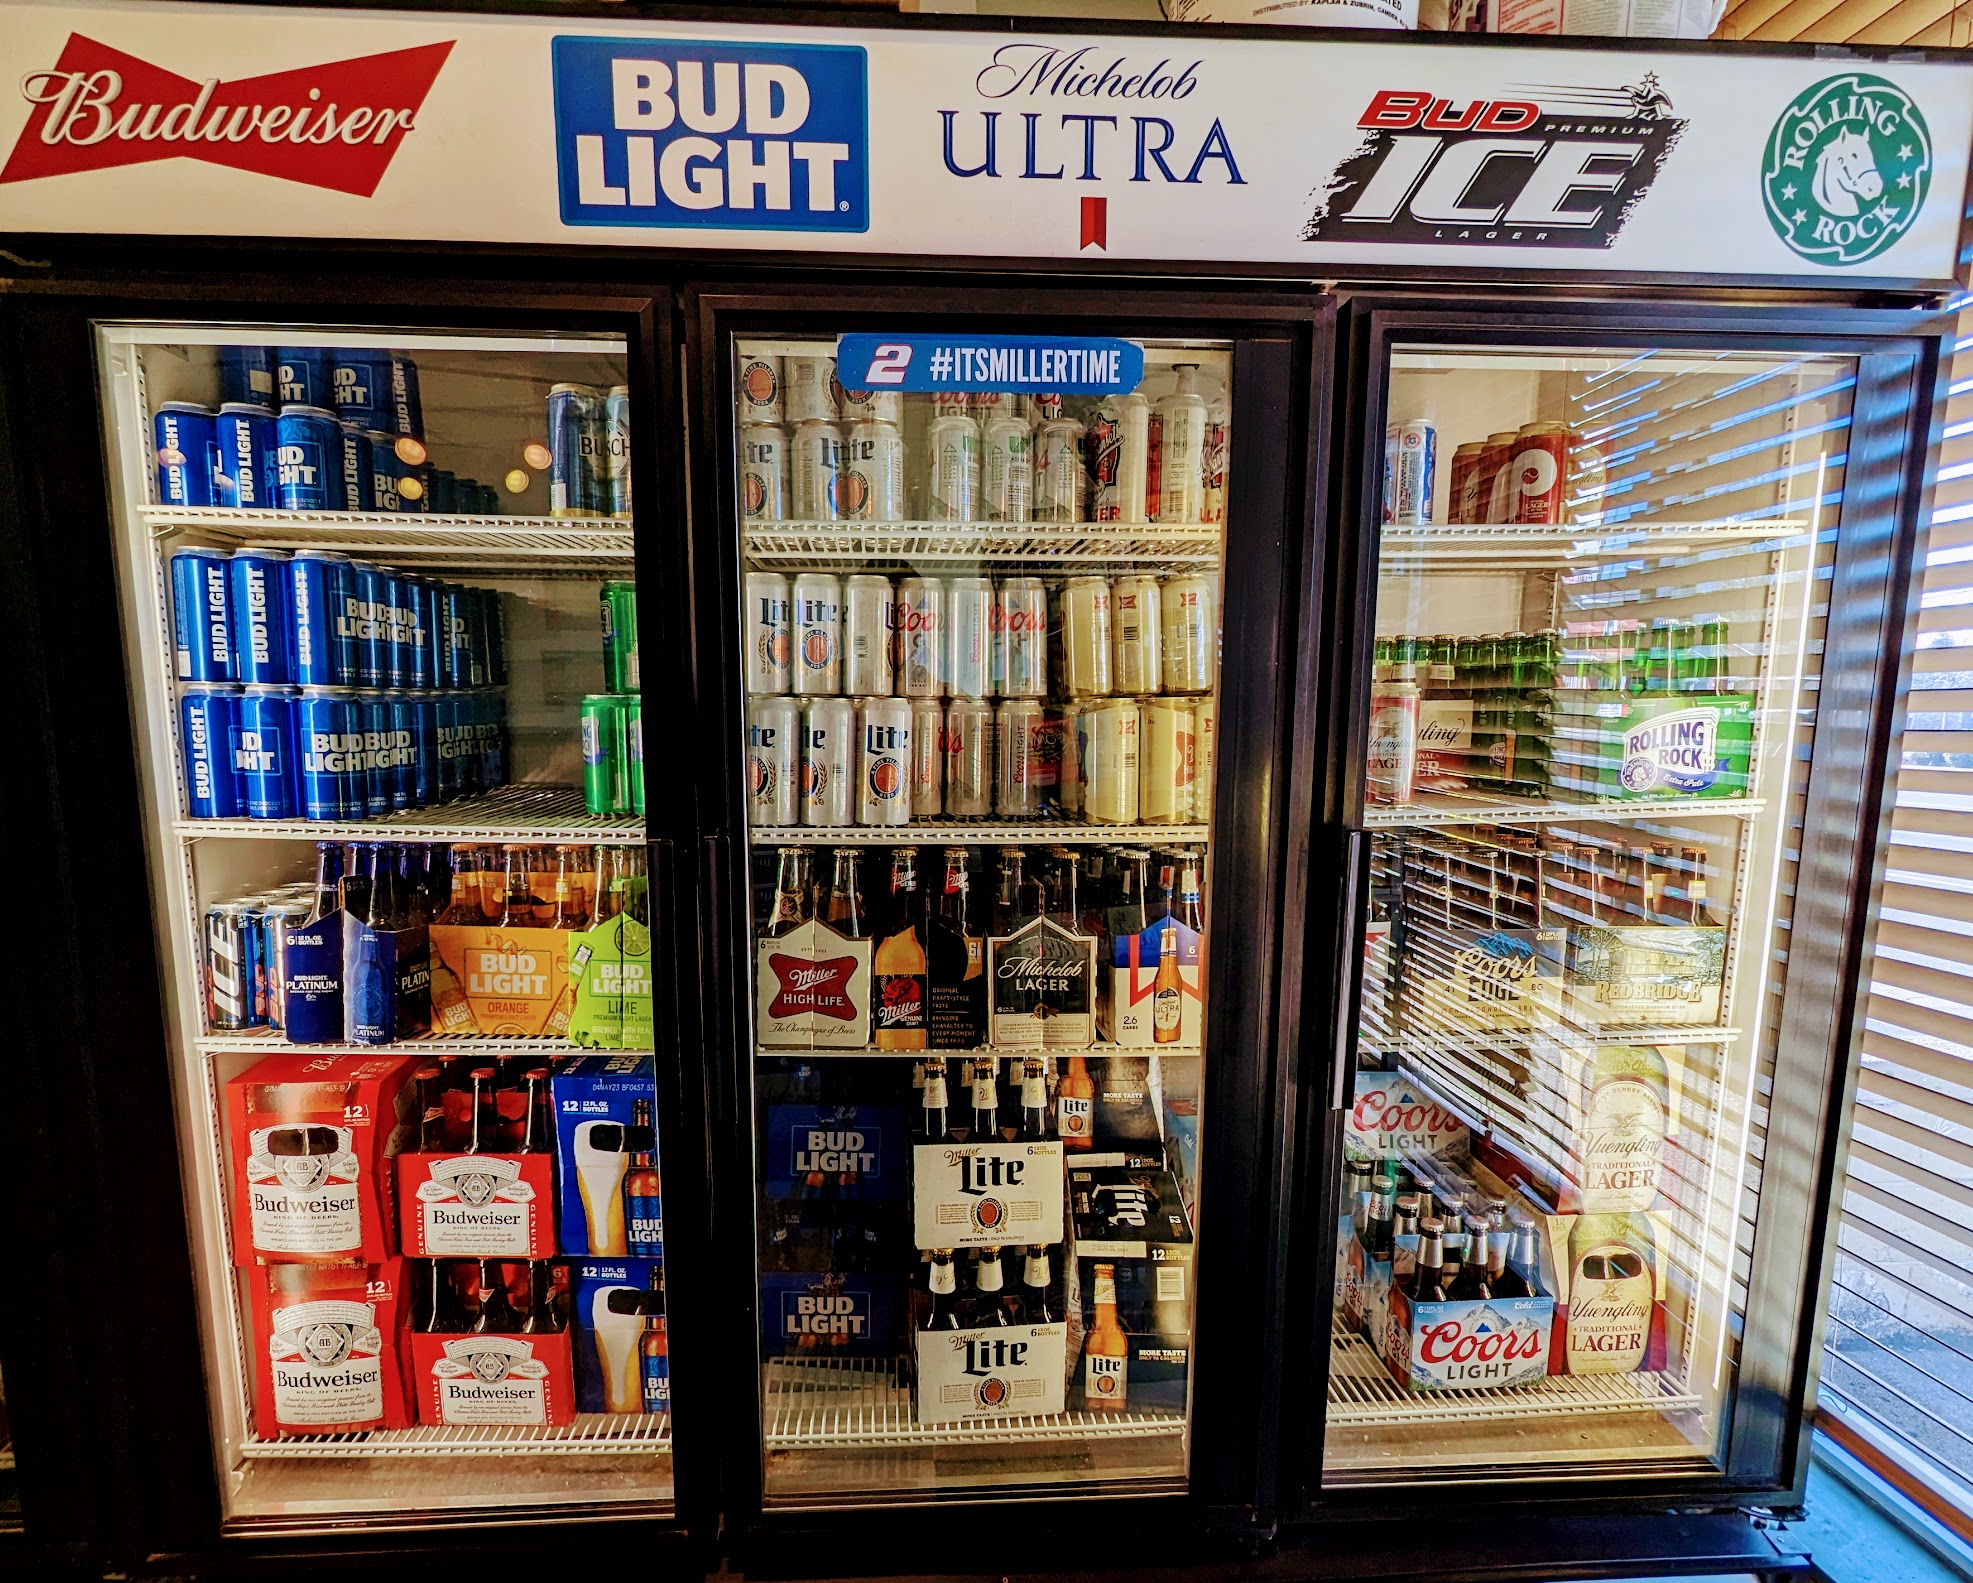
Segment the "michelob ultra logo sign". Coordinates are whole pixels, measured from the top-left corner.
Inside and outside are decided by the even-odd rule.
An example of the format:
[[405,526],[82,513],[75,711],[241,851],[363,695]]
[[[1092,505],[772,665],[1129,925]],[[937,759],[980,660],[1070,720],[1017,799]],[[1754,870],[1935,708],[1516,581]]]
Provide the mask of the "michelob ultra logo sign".
[[870,225],[866,53],[860,46],[727,43],[675,40],[556,38],[552,49],[561,219],[566,224],[804,231],[863,232]]

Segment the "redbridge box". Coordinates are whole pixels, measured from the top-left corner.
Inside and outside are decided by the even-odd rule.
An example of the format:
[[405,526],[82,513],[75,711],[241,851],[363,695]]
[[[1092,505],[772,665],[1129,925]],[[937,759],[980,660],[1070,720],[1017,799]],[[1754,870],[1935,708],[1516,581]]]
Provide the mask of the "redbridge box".
[[257,1369],[255,1426],[262,1439],[407,1427],[408,1419],[396,1344],[402,1294],[402,1261],[393,1259],[369,1266],[364,1263],[271,1265],[254,1273],[252,1280]]
[[407,1256],[426,1258],[478,1257],[482,1258],[541,1259],[555,1255],[553,1155],[545,1153],[500,1154],[408,1153],[396,1157],[403,1246]]
[[575,1418],[570,1335],[566,1329],[558,1333],[526,1334],[477,1333],[460,1335],[415,1333],[408,1338],[418,1422],[425,1425],[565,1425]]
[[396,1253],[394,1183],[390,1165],[416,1059],[391,1055],[295,1053],[269,1055],[226,1085],[236,1188],[233,1205],[234,1254],[237,1264],[357,1260],[377,1264]]

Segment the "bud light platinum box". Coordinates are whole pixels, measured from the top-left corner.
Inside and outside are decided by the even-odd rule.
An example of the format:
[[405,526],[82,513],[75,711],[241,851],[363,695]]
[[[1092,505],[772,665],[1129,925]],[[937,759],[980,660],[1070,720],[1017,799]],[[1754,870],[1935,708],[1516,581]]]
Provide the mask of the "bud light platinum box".
[[233,1201],[235,1261],[241,1264],[358,1260],[377,1264],[397,1252],[394,1183],[388,1154],[416,1061],[410,1057],[295,1053],[269,1055],[227,1084],[227,1106],[236,1185]]
[[625,1258],[634,1255],[656,1259],[662,1257],[662,1221],[649,1225],[644,1203],[632,1204],[629,1194],[632,1154],[649,1153],[656,1162],[654,1064],[649,1053],[581,1054],[560,1065],[550,1081],[555,1118],[559,1188],[559,1245],[564,1254]]
[[579,1260],[571,1265],[576,1411],[635,1414],[652,1410],[645,1388],[642,1343],[648,1320],[664,1316],[661,1265],[655,1257]]
[[252,1283],[257,1368],[255,1427],[262,1439],[409,1427],[397,1345],[403,1289],[401,1260],[376,1263],[271,1266],[257,1273]]
[[1020,1244],[1051,1245],[1063,1240],[1064,1164],[1060,1141],[976,1144],[917,1144],[913,1150],[914,1242],[920,1250]]
[[1003,1326],[967,1331],[927,1331],[916,1333],[917,1421],[930,1424],[1019,1415],[1023,1416],[1062,1413],[1066,1404],[1067,1325],[1059,1323],[1033,1326]]

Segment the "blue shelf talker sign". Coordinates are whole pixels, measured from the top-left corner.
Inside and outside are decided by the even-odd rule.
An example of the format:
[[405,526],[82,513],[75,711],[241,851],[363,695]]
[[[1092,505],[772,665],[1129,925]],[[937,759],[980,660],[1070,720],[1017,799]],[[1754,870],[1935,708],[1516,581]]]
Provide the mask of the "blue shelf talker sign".
[[556,37],[552,48],[560,211],[563,224],[862,233],[869,226],[869,155],[866,53],[860,46],[729,44],[664,39]]
[[850,334],[838,338],[837,377],[844,389],[916,392],[973,391],[1116,395],[1135,390],[1143,380],[1144,355],[1138,343],[1118,338],[1082,336],[990,336],[952,333],[914,335]]

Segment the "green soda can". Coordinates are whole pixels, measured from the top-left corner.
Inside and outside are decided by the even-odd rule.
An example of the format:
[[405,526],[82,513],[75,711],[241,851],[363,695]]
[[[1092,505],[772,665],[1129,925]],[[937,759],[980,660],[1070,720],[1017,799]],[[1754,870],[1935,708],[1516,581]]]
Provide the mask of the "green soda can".
[[626,760],[630,811],[639,815],[645,813],[645,785],[642,747],[641,698],[636,695],[629,695],[622,700],[626,721]]
[[623,696],[611,694],[585,695],[581,707],[584,794],[586,809],[592,815],[620,814],[629,811],[627,720]]
[[600,602],[605,690],[613,695],[641,692],[635,583],[630,582],[611,582],[601,585]]

